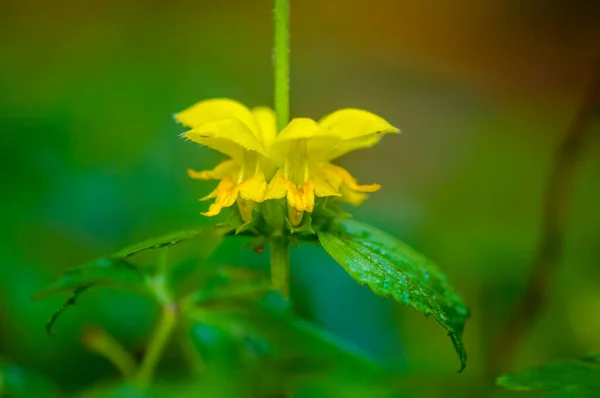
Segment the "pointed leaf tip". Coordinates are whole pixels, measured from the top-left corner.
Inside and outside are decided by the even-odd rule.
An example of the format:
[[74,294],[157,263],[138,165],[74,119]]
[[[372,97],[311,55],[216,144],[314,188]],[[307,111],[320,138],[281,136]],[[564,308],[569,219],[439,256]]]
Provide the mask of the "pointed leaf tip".
[[329,229],[318,232],[319,241],[328,254],[337,262],[360,284],[367,284],[375,294],[386,296],[391,296],[397,301],[415,308],[427,316],[431,315],[446,331],[452,342],[461,362],[459,373],[465,369],[467,356],[463,345],[462,333],[470,312],[440,269],[429,260],[398,240],[372,226],[349,219],[338,219],[330,225]]

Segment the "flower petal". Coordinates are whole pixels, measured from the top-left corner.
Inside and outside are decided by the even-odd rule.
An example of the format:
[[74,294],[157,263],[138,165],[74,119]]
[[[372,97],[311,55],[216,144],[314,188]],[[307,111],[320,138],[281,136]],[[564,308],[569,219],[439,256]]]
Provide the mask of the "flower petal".
[[345,187],[342,189],[342,193],[341,200],[346,202],[349,203],[354,206],[358,206],[360,205],[366,200],[367,196],[365,193],[359,192],[354,191]]
[[220,180],[224,178],[229,175],[233,174],[239,167],[235,161],[231,160],[226,160],[218,165],[212,170],[195,171],[191,169],[186,170],[190,178],[197,179],[206,180],[213,179]]
[[314,189],[315,195],[320,197],[335,196],[341,196],[340,192],[327,180],[326,176],[317,172],[312,175],[312,178],[314,182]]
[[327,129],[336,135],[343,139],[351,139],[362,136],[377,133],[396,133],[400,131],[391,125],[384,119],[370,112],[359,109],[348,108],[336,111],[324,117],[319,121],[319,125]]
[[277,134],[276,123],[276,116],[274,112],[271,108],[267,107],[255,107],[251,111],[257,123],[259,132],[259,138],[264,145],[265,149],[269,149]]
[[289,206],[300,212],[304,211],[313,212],[314,206],[315,182],[311,179],[307,180],[299,190],[294,183],[286,179],[281,171],[279,171],[272,180],[269,185],[265,196],[265,200],[270,199],[280,199],[287,196],[288,206]]
[[327,135],[327,131],[322,128],[317,122],[309,118],[294,118],[277,136],[275,141],[282,143],[286,141],[302,139],[309,139],[320,136]]
[[264,200],[267,187],[264,174],[259,171],[259,172],[241,183],[240,184],[240,196],[244,199],[250,200],[256,202],[261,202]]
[[281,199],[286,196],[287,188],[290,183],[284,176],[280,169],[271,180],[269,184],[264,198],[265,200],[272,199]]
[[220,99],[211,99],[199,102],[194,105],[175,115],[175,119],[187,127],[194,128],[198,127],[205,123],[221,119],[237,119],[243,123],[254,133],[258,133],[258,126],[251,111],[246,106],[236,101],[222,98]]
[[324,170],[329,174],[330,182],[331,179],[340,178],[341,186],[345,186],[354,191],[361,192],[374,192],[378,191],[382,187],[378,184],[359,185],[354,177],[345,169],[341,167],[332,164],[328,164]]
[[374,114],[364,110],[347,108],[334,112],[322,118],[319,123],[322,127],[327,129],[332,134],[343,140],[330,150],[326,156],[326,160],[331,160],[352,151],[362,148],[370,147],[376,144],[384,134],[397,133],[400,131],[391,125],[384,119]]
[[357,206],[363,203],[367,196],[364,192],[374,192],[380,188],[379,184],[365,185],[358,185],[355,178],[346,170],[338,166],[329,164],[321,170],[323,179],[326,180],[329,185],[336,188],[341,194],[340,199],[353,205]]
[[207,195],[199,199],[199,201],[204,201],[216,198],[218,194],[218,188],[212,191]]
[[188,139],[216,150],[227,155],[236,160],[243,161],[244,153],[247,150],[255,151],[266,156],[266,152],[262,144],[256,138],[250,129],[243,123],[237,119],[221,119],[214,121],[205,123],[183,134],[188,138]]
[[[211,204],[207,212],[202,213],[202,215],[207,216],[214,216],[220,213],[222,208],[229,207],[233,205],[237,199],[239,190],[239,186],[235,183],[231,177],[227,177],[220,182],[216,190],[216,198],[215,203]],[[210,194],[209,197],[213,195],[214,194]]]
[[276,137],[271,150],[271,159],[277,164],[281,166],[290,155],[290,150],[294,149],[292,146],[299,141],[305,141],[307,145],[306,148],[307,154],[301,156],[308,156],[313,159],[318,159],[332,147],[339,143],[340,139],[321,127],[314,120],[307,118],[296,118],[291,121]]
[[315,197],[314,193],[315,185],[313,180],[310,179],[305,182],[300,191],[301,196],[302,194],[302,199],[304,206],[304,210],[308,212],[312,213],[314,209]]
[[369,135],[339,142],[338,144],[330,148],[327,152],[322,158],[326,161],[331,161],[345,154],[359,149],[372,147],[380,141],[383,135],[377,133]]
[[309,179],[305,183],[299,191],[294,184],[288,185],[287,196],[288,207],[289,206],[300,212],[304,211],[311,212],[314,210],[314,182]]

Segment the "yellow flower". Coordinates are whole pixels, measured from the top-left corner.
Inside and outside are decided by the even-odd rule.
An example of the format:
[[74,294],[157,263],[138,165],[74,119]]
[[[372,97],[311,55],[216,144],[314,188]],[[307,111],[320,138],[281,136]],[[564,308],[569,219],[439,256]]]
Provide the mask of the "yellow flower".
[[220,180],[216,189],[201,200],[215,199],[215,201],[203,215],[216,216],[224,207],[231,207],[237,200],[242,218],[246,222],[250,221],[254,203],[264,201],[268,181],[276,170],[267,156],[269,148],[276,135],[275,116],[271,109],[264,107],[250,109],[235,101],[227,99],[213,99],[200,102],[175,115],[175,119],[191,129],[182,135],[188,139],[216,150],[230,157],[211,170],[200,171],[188,170],[189,176],[196,179],[211,179]]
[[343,109],[326,116],[317,122],[307,118],[293,119],[276,137],[271,146],[269,156],[279,169],[268,186],[265,199],[280,199],[286,196],[288,204],[288,218],[293,226],[297,226],[302,220],[303,212],[313,212],[316,197],[338,196],[343,200],[355,205],[362,203],[366,197],[365,193],[376,191],[381,187],[377,184],[359,185],[354,177],[346,170],[329,162],[353,150],[370,147],[376,144],[384,134],[397,133],[399,130],[380,117],[364,110],[354,109]]
[[380,117],[364,110],[352,109],[343,109],[326,116],[317,122],[307,118],[295,118],[277,135],[274,111],[265,107],[250,109],[235,101],[227,99],[214,99],[200,102],[178,114],[174,118],[192,129],[183,134],[188,139],[216,150],[230,157],[212,170],[199,171],[187,170],[190,177],[198,179],[211,179],[220,180],[216,189],[201,200],[215,199],[204,216],[216,216],[223,208],[231,206],[237,201],[242,218],[245,222],[251,221],[254,204],[265,200],[287,198],[289,220],[293,226],[299,225],[305,212],[314,212],[315,197],[335,196],[354,205],[360,204],[366,197],[365,193],[376,191],[381,187],[377,184],[360,185],[348,171],[329,162],[347,153],[375,145],[384,134],[399,132],[396,128]]

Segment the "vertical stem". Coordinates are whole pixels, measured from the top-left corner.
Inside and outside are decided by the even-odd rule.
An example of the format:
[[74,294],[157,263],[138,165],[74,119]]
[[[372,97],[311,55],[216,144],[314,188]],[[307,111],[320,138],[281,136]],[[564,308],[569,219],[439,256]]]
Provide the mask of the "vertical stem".
[[110,334],[100,327],[90,327],[84,331],[82,338],[83,342],[87,348],[106,358],[109,361],[119,370],[126,379],[131,379],[136,374],[137,366],[136,362],[129,352],[116,340]]
[[586,135],[590,133],[595,114],[600,106],[600,63],[596,62],[595,75],[587,94],[566,133],[564,138],[557,151],[554,166],[550,176],[544,200],[544,210],[538,247],[531,274],[521,298],[509,316],[487,360],[487,373],[494,376],[505,371],[513,360],[520,342],[529,331],[539,312],[543,309],[554,274],[560,263],[567,220],[567,214],[570,207],[573,193],[573,186],[576,176],[576,167]]
[[289,298],[290,288],[289,284],[290,266],[290,251],[288,239],[284,236],[278,236],[272,239],[271,258],[271,276],[273,284],[281,293],[285,298]]
[[[289,118],[289,5],[289,0],[274,0],[274,104],[276,116],[276,123],[278,132],[282,130],[288,124]],[[290,252],[288,239],[284,236],[277,236],[272,239],[271,262],[271,277],[274,285],[282,294],[285,298],[289,298]]]
[[178,307],[172,298],[169,290],[167,281],[168,261],[168,247],[162,250],[157,269],[157,273],[148,283],[156,298],[161,304],[162,312],[158,323],[150,341],[135,378],[138,385],[142,388],[148,387],[153,377],[156,367],[171,336],[177,323]]
[[140,387],[145,388],[150,384],[156,367],[165,347],[169,340],[176,325],[177,309],[176,305],[163,305],[162,314],[148,347],[147,351],[139,368],[136,378],[137,383]]
[[289,0],[275,0],[274,13],[274,103],[275,110],[277,130],[280,131],[286,126],[289,120]]

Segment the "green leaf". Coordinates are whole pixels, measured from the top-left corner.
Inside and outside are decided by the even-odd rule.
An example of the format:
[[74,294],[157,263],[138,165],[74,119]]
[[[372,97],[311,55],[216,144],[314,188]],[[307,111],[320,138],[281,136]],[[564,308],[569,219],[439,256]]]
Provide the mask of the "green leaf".
[[[232,231],[232,227],[222,226],[209,226],[186,231],[180,231],[154,238],[126,248],[109,257],[98,259],[77,267],[72,268],[64,272],[58,280],[32,298],[36,300],[62,291],[73,291],[72,295],[52,316],[46,326],[48,332],[52,334],[52,327],[57,320],[70,306],[74,305],[78,296],[89,288],[95,286],[110,286],[132,291],[141,294],[152,294],[152,289],[148,283],[150,277],[128,262],[126,258],[149,249],[165,248],[193,238],[204,238],[201,243],[202,251],[206,253],[212,252],[218,245],[224,235]],[[173,267],[173,277],[171,282],[177,282],[179,278],[187,276],[197,267],[192,262],[192,267]]]
[[348,219],[338,219],[331,223],[328,229],[319,231],[318,236],[322,247],[360,284],[367,284],[377,295],[390,296],[404,304],[413,306],[427,316],[431,315],[438,323],[444,327],[452,341],[461,361],[460,373],[466,366],[466,353],[462,341],[462,332],[470,312],[440,269],[429,260],[398,240],[372,226]]
[[159,395],[155,393],[153,387],[150,391],[144,390],[128,382],[118,382],[115,384],[109,384],[111,383],[95,385],[85,389],[74,396],[78,398],[87,398],[91,397],[96,398],[158,398],[165,395]]
[[53,383],[36,373],[17,365],[0,363],[0,397],[47,398],[58,397],[59,393]]
[[555,361],[541,366],[529,368],[520,372],[503,375],[496,380],[497,384],[511,390],[522,391],[544,391],[544,397],[564,398],[577,397],[600,397],[600,355],[579,359]]
[[140,270],[123,259],[115,258],[103,258],[65,271],[58,280],[34,296],[33,299],[36,300],[47,296],[53,294],[66,291],[73,291],[72,296],[67,300],[63,304],[52,316],[46,326],[47,332],[52,333],[52,327],[58,318],[63,314],[66,309],[75,304],[77,297],[82,293],[88,289],[95,286],[109,286],[137,292],[143,294],[149,294],[150,292],[145,276]]
[[180,231],[175,232],[151,239],[145,241],[125,248],[116,253],[112,257],[128,257],[149,249],[156,249],[171,246],[193,238],[204,236],[207,240],[215,236],[223,236],[232,231],[233,228],[225,226],[210,226],[206,227],[202,227],[190,230]]
[[225,235],[233,230],[233,228],[217,227],[207,228],[196,236],[193,243],[194,253],[192,257],[187,257],[183,260],[180,256],[178,261],[171,263],[172,260],[167,261],[171,264],[167,268],[167,273],[168,283],[175,296],[179,297],[197,288],[198,284],[201,284],[206,277],[208,273],[213,273],[217,263],[206,261],[222,242]]
[[94,286],[112,286],[129,290],[134,290],[147,293],[147,286],[144,274],[136,267],[123,259],[117,258],[103,258],[83,265],[66,270],[58,280],[40,292],[35,295],[33,299],[36,300],[58,292],[69,291],[81,288],[88,288]]
[[225,268],[221,268],[214,276],[207,280],[202,289],[193,295],[195,304],[236,299],[246,299],[265,295],[267,293],[275,289],[271,281],[261,274],[247,269]]
[[310,213],[305,213],[302,218],[302,222],[299,226],[295,227],[292,225],[287,217],[285,218],[286,228],[289,230],[290,234],[302,234],[304,233],[310,235],[315,235],[316,233],[312,226],[312,217]]
[[299,388],[307,383],[312,384],[325,380],[339,379],[349,381],[360,382],[363,386],[383,384],[386,375],[382,368],[363,353],[329,333],[311,324],[292,315],[289,308],[289,302],[276,293],[271,293],[258,302],[244,303],[239,302],[234,306],[215,306],[199,308],[189,314],[188,332],[193,344],[206,361],[209,369],[215,361],[227,367],[235,380],[248,380],[248,388],[263,390],[255,391],[259,396],[270,396],[280,392],[282,387],[292,384]]

